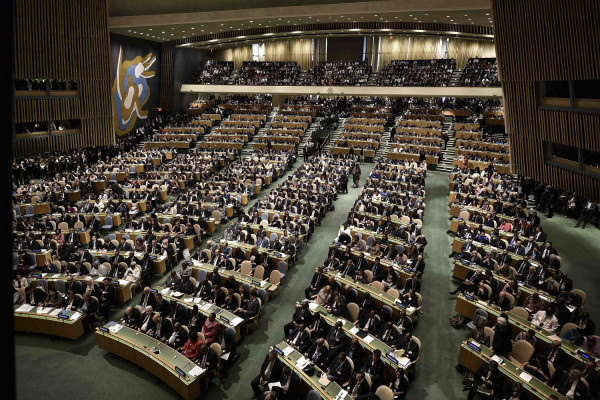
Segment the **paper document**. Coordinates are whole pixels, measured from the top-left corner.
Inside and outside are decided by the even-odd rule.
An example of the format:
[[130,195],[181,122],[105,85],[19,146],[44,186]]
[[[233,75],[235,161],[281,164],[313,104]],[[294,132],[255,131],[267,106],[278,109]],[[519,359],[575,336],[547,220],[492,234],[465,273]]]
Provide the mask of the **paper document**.
[[518,376],[522,379],[527,382],[529,382],[531,379],[533,377],[525,372],[523,372]]
[[56,309],[55,309],[48,314],[52,316],[57,316],[62,310],[58,308]]
[[490,358],[495,361],[499,364],[502,364],[503,363],[503,359],[497,355],[494,355]]
[[269,391],[272,391],[274,387],[278,387],[281,388],[281,386],[280,382],[273,382],[268,384]]
[[201,308],[201,309],[206,311],[210,309],[212,305],[212,304],[207,302],[207,303],[204,304]]
[[199,366],[196,366],[189,371],[189,375],[196,377],[200,375],[205,372],[205,369],[204,369]]
[[27,312],[29,311],[31,306],[27,304],[22,304],[18,309],[17,307],[16,312]]
[[286,356],[286,357],[290,355],[294,350],[294,348],[290,346],[287,346],[283,351],[284,356]]
[[50,278],[59,278],[60,276],[60,274],[58,273],[56,274],[55,274]]
[[81,313],[80,312],[76,312],[70,316],[71,321],[72,320],[75,320],[79,318],[81,315]]
[[309,309],[314,311],[318,306],[318,304],[313,302],[310,302],[309,305]]
[[52,307],[48,307],[44,308],[38,307],[37,312],[39,314],[47,314],[51,312],[52,311]]
[[168,293],[170,289],[169,288],[165,288],[160,291],[162,295],[168,294]]
[[325,387],[330,383],[329,379],[328,379],[326,374],[325,373],[321,376],[322,377],[318,379],[318,383],[321,385]]
[[177,291],[175,291],[171,293],[171,296],[176,297],[178,297],[182,295],[184,293]]
[[348,392],[346,390],[342,389],[337,395],[338,398],[341,399],[345,398],[348,394]]
[[409,358],[405,357],[401,357],[403,358],[398,359],[398,364],[405,368],[409,366],[411,362]]
[[239,317],[234,318],[231,322],[232,324],[232,325],[236,326],[243,322],[243,318]]
[[110,332],[115,333],[117,333],[123,326],[120,324],[115,324],[109,328]]
[[369,335],[364,338],[365,342],[370,343],[374,340],[374,337],[370,335]]
[[127,280],[119,279],[119,284],[122,286],[126,286],[130,281]]
[[41,273],[42,277],[46,277],[47,273],[42,273],[42,275]]
[[200,303],[201,299],[199,296],[198,298],[196,298],[192,301],[197,304]]
[[356,326],[350,329],[350,333],[352,333],[354,335],[359,332],[359,328],[357,328]]
[[266,286],[268,282],[264,281],[261,281],[260,284],[261,288],[262,287]]
[[301,358],[297,360],[296,364],[300,369],[304,369],[310,362],[310,360],[306,359],[303,355]]

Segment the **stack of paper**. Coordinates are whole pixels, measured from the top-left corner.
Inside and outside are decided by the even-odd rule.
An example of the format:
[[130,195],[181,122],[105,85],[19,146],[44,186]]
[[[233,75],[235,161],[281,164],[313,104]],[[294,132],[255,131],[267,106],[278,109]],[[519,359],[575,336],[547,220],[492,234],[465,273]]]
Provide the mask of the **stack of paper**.
[[305,358],[303,355],[301,358],[297,360],[296,365],[297,366],[301,369],[304,369],[310,362],[310,360]]
[[290,346],[287,346],[283,351],[284,356],[286,356],[286,357],[290,355],[294,350],[294,348]]
[[17,308],[16,312],[28,312],[32,310],[33,308],[34,307],[28,304],[24,304]]
[[199,296],[197,299],[196,297],[193,301],[194,303],[199,304],[201,300],[201,299]]
[[81,313],[79,312],[75,312],[75,313],[71,315],[70,319],[73,320],[74,320],[78,319],[81,315]]
[[314,311],[318,306],[318,304],[313,302],[310,302],[309,305],[309,309]]
[[278,382],[273,382],[268,384],[269,391],[272,391],[274,387],[276,387],[281,388],[281,384]]
[[527,382],[531,382],[530,381],[532,377],[532,376],[526,373],[527,372],[523,372],[518,376],[522,379]]
[[365,342],[370,343],[374,340],[374,337],[370,335],[369,335],[364,338]]
[[189,374],[194,377],[196,377],[204,373],[205,371],[205,369],[201,368],[201,367],[197,365],[189,371]]
[[357,328],[356,326],[350,329],[350,334],[351,332],[354,336],[355,335],[359,332],[359,328]]
[[235,318],[231,321],[232,325],[236,326],[243,322],[243,319],[241,317],[237,317]]
[[211,308],[212,304],[207,302],[208,303],[205,303],[202,307],[201,305],[201,309],[207,311]]
[[60,276],[60,274],[58,273],[56,274],[55,274],[50,278],[59,278]]
[[109,328],[110,332],[115,333],[119,332],[119,331],[123,326],[120,324],[115,324]]
[[406,357],[401,357],[403,358],[398,359],[398,364],[402,366],[403,368],[407,368],[410,364],[411,363],[410,359]]
[[502,364],[503,363],[503,359],[497,355],[494,355],[490,358],[495,361],[499,364]]

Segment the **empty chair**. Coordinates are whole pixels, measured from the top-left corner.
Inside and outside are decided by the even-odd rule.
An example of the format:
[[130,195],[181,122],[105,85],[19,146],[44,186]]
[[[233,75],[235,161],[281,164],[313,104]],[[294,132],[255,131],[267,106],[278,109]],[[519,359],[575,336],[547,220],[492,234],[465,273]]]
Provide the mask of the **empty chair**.
[[199,269],[198,272],[197,277],[197,281],[200,282],[201,282],[206,279],[207,273],[207,271],[203,269]]
[[369,248],[375,240],[375,237],[371,236],[369,236],[366,241],[366,244]]
[[258,264],[254,270],[253,275],[256,279],[263,280],[264,278],[264,273],[265,271],[263,266]]
[[59,293],[64,295],[66,290],[65,281],[60,279],[58,279],[54,282],[55,288]]
[[48,293],[48,283],[46,279],[38,279],[37,282],[38,286],[42,287],[46,293],[47,291]]
[[356,322],[358,319],[359,314],[360,310],[358,305],[356,303],[352,302],[351,302],[347,304],[347,306],[348,310],[351,317],[351,322]]
[[114,233],[110,233],[109,235],[108,233],[108,239],[109,241],[116,240],[116,235]]
[[269,238],[270,242],[274,242],[278,239],[278,235],[274,232],[272,233],[271,233]]
[[34,207],[31,205],[27,205],[25,211],[25,215],[24,213],[23,217],[28,218],[33,217],[35,216]]
[[394,400],[394,395],[392,390],[388,387],[384,385],[380,385],[377,389],[375,393],[376,397],[377,395],[380,400]]
[[459,218],[463,219],[465,221],[469,221],[470,219],[470,213],[466,210],[461,210],[459,214]]
[[281,275],[281,279],[284,279],[287,272],[287,263],[284,261],[279,261],[278,266],[278,271],[279,271]]
[[476,330],[477,325],[478,325],[482,320],[484,324],[487,323],[488,318],[488,314],[487,311],[480,309],[476,309],[473,316],[472,320],[467,324],[467,327],[473,331]]
[[246,260],[244,260],[241,265],[240,272],[243,274],[247,275],[251,275],[252,273],[252,265],[250,261]]
[[397,254],[403,254],[404,252],[404,247],[401,245],[399,244],[395,246],[395,251],[396,249]]
[[16,217],[21,217],[21,213],[20,208],[19,206],[14,206],[13,209],[14,212]]
[[108,214],[104,219],[104,225],[99,228],[102,230],[109,230],[113,228],[113,223],[112,216],[108,216]]
[[313,389],[309,391],[307,396],[306,400],[321,400],[321,396],[320,396],[319,392]]
[[281,273],[277,270],[273,270],[270,275],[269,278],[269,283],[272,285],[269,287],[269,291],[270,291],[272,295],[276,292],[279,292],[279,288],[281,279]]
[[513,344],[513,347],[509,357],[509,360],[516,365],[521,368],[529,361],[534,352],[533,346],[528,342],[524,340],[520,340]]
[[37,266],[35,253],[26,253],[24,257],[24,264],[26,264],[30,265],[29,269],[30,271],[36,268]]
[[521,307],[517,306],[518,307],[514,307],[510,312],[522,318],[527,319],[528,319],[529,315],[529,312],[525,309]]
[[571,293],[576,294],[580,296],[582,300],[581,306],[583,307],[585,304],[587,298],[587,294],[582,290],[578,289],[573,289],[572,288]]

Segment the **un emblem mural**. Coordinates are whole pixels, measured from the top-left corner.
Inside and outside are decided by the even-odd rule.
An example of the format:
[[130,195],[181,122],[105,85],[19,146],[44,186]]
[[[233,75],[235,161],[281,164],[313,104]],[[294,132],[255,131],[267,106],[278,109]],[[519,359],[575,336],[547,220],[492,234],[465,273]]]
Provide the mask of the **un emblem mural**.
[[115,80],[112,88],[113,100],[113,112],[115,129],[118,136],[126,135],[133,129],[136,124],[137,119],[146,119],[148,115],[148,111],[143,108],[150,96],[150,88],[146,80],[155,76],[155,71],[149,71],[156,59],[151,52],[144,57],[138,56],[129,61],[122,61],[122,47],[120,47]]

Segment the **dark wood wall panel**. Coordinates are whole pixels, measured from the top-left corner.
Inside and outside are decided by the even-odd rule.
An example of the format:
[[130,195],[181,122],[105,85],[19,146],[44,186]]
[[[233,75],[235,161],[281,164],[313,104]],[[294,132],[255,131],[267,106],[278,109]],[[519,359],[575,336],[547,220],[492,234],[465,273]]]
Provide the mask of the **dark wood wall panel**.
[[174,71],[173,67],[174,57],[175,42],[171,41],[172,42],[163,43],[161,50],[161,76],[160,97],[159,101],[160,107],[170,112],[172,106],[174,78]]
[[566,190],[575,191],[584,196],[596,200],[600,200],[600,179],[568,169],[546,164],[544,141],[565,144],[593,151],[600,152],[600,114],[582,112],[538,109],[536,95],[536,82],[559,80],[600,79],[600,2],[580,0],[565,1],[557,0],[524,0],[519,2],[508,0],[492,0],[492,9],[494,21],[496,51],[503,87],[506,127],[510,138],[512,167],[514,173],[534,178]]
[[115,141],[112,122],[109,38],[106,0],[16,0],[14,10],[14,79],[45,79],[76,80],[79,85],[79,96],[74,98],[19,99],[15,101],[13,114],[15,122],[29,122],[46,120],[81,119],[81,134],[56,136],[14,141],[13,150],[16,155],[111,144]]

